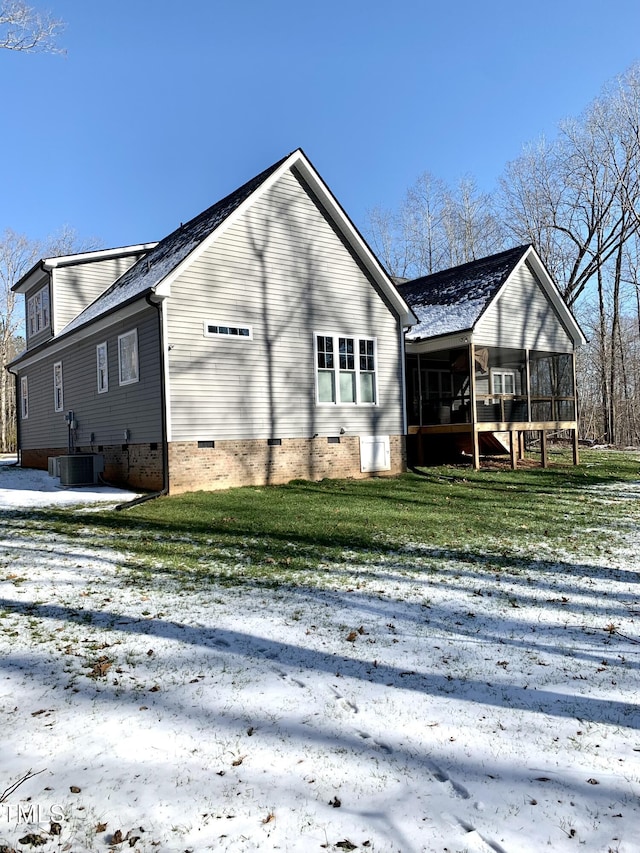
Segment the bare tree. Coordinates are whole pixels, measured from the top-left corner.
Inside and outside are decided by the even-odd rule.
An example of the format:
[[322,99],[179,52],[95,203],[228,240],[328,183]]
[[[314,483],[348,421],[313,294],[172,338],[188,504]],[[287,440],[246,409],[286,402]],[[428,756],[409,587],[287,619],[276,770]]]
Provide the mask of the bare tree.
[[26,3],[21,0],[4,0],[0,5],[0,48],[22,52],[35,52],[62,53],[66,52],[57,45],[56,40],[64,25],[61,21],[53,18],[47,14],[42,14]]
[[467,176],[460,180],[455,190],[444,192],[442,208],[442,226],[449,257],[446,266],[456,266],[494,253],[504,247],[504,231],[495,212],[494,201],[490,194],[480,192],[474,178]]
[[640,230],[640,67],[636,66],[605,88],[580,117],[561,123],[558,137],[552,144],[540,143],[527,149],[520,158],[508,165],[501,184],[504,214],[514,238],[535,243],[571,306],[586,297],[597,304],[597,323],[593,323],[595,347],[591,352],[599,380],[600,413],[595,431],[599,438],[618,444],[639,431],[628,419],[634,416],[630,342],[631,317],[638,309],[638,234]]
[[503,247],[503,231],[494,210],[492,196],[478,191],[475,181],[468,177],[463,179],[452,189],[428,172],[424,172],[409,189],[397,213],[378,208],[368,214],[368,232],[374,249],[392,275],[404,278],[425,275],[487,255]]
[[20,345],[20,332],[24,319],[21,301],[16,300],[16,295],[11,289],[13,285],[36,262],[38,255],[38,245],[24,236],[7,229],[0,238],[0,450],[6,452],[15,448],[15,390],[13,384],[13,379],[5,369],[5,365],[16,355]]

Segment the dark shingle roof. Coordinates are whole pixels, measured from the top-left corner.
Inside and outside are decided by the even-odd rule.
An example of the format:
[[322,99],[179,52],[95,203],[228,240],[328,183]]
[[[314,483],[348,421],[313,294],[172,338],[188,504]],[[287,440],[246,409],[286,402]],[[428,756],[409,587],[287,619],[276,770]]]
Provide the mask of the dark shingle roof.
[[97,299],[63,329],[61,334],[65,334],[151,291],[218,227],[275,172],[291,155],[287,155],[233,192],[177,229],[162,240],[147,254],[126,272]]
[[407,336],[407,340],[418,340],[472,329],[488,305],[530,247],[525,245],[404,283],[397,286],[400,293],[418,318],[418,324],[412,327]]

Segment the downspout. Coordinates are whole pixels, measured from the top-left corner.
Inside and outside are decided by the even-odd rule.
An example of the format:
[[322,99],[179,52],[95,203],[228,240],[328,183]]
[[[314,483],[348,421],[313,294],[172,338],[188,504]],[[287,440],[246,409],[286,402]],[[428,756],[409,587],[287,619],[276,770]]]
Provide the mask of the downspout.
[[16,454],[17,458],[15,463],[12,463],[12,467],[17,467],[21,466],[21,453],[20,434],[21,412],[21,400],[19,394],[20,389],[18,373],[13,371],[10,367],[6,367],[7,371],[14,376],[15,386],[15,402],[16,424]]
[[160,371],[161,381],[160,386],[162,467],[163,483],[162,488],[158,491],[146,494],[114,507],[117,511],[121,511],[168,494],[169,490],[169,469],[168,448],[166,414],[167,415],[165,375],[166,362],[162,307],[162,301],[156,302],[151,299],[152,294],[146,294],[145,300],[149,306],[157,309],[159,339],[160,343]]

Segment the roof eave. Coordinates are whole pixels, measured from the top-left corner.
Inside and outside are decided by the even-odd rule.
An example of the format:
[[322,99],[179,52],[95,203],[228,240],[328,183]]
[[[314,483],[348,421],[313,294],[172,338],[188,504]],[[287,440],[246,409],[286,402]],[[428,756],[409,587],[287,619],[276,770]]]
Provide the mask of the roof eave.
[[98,250],[62,256],[42,258],[11,287],[11,291],[22,294],[26,293],[37,281],[34,277],[34,273],[40,272],[45,273],[60,267],[76,265],[134,254],[144,254],[156,246],[157,242],[147,243],[109,249]]

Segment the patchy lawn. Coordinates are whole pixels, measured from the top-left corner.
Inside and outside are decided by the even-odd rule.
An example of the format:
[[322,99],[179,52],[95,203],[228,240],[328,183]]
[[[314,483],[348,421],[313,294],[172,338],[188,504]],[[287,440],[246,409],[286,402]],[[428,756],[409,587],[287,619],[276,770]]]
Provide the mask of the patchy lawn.
[[[463,851],[525,853],[579,850],[627,853],[640,850],[640,577],[638,573],[640,498],[637,454],[587,454],[581,467],[480,472],[443,467],[392,480],[306,484],[167,498],[121,512],[55,507],[6,511],[0,522],[0,718],[2,726],[0,848],[45,850],[232,851],[281,850]],[[25,473],[0,471],[0,489]]]

